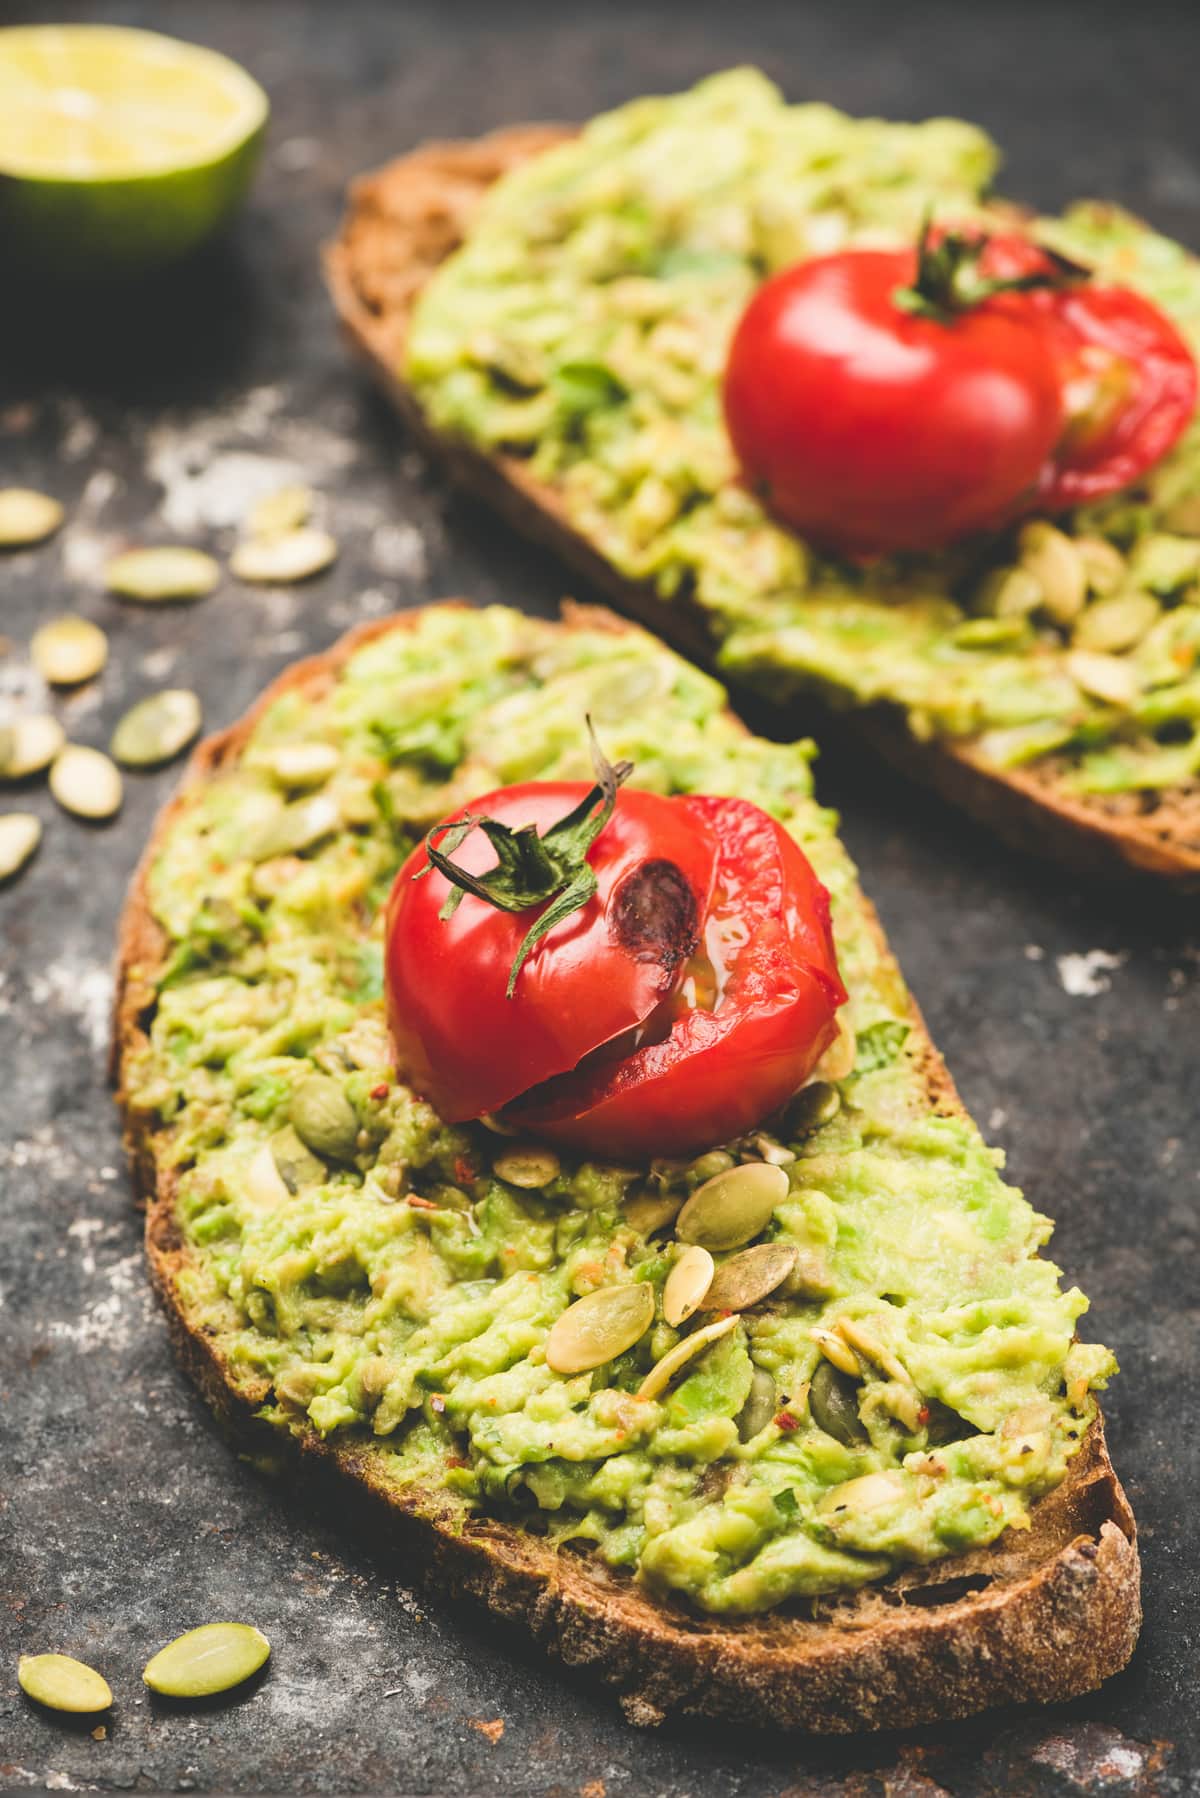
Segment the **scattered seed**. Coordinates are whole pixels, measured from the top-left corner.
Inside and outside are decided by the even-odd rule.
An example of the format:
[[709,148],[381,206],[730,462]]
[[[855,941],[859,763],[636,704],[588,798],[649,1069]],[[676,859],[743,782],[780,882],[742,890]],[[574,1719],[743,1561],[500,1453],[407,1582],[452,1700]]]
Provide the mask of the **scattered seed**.
[[250,765],[262,767],[284,788],[309,789],[322,785],[336,769],[340,758],[337,750],[332,745],[319,742],[298,742],[255,751]]
[[0,777],[9,780],[23,779],[47,768],[63,747],[65,735],[59,721],[47,714],[37,714],[17,719],[12,725],[0,731]]
[[788,1193],[788,1176],[782,1169],[763,1162],[745,1162],[713,1177],[692,1194],[676,1219],[677,1234],[682,1241],[699,1244],[713,1251],[740,1248],[760,1234],[770,1220],[775,1207]]
[[659,1360],[646,1376],[636,1392],[639,1399],[653,1399],[663,1392],[681,1368],[700,1354],[709,1346],[735,1328],[740,1320],[736,1314],[720,1318],[683,1338]]
[[90,621],[76,615],[63,615],[40,627],[31,640],[30,655],[35,667],[45,680],[52,685],[73,686],[93,678],[104,666],[109,652],[105,633]]
[[677,1328],[699,1309],[713,1281],[715,1269],[713,1258],[707,1249],[696,1243],[684,1248],[668,1275],[663,1288],[662,1303],[664,1320],[673,1328]]
[[544,1188],[558,1176],[561,1165],[558,1155],[552,1150],[529,1145],[517,1145],[497,1155],[493,1162],[493,1171],[499,1179],[523,1189]]
[[839,1333],[852,1349],[872,1362],[888,1375],[890,1379],[901,1382],[909,1382],[908,1372],[895,1355],[860,1323],[852,1318],[841,1318],[836,1327]]
[[843,1338],[835,1332],[821,1328],[816,1328],[809,1333],[822,1354],[838,1369],[857,1381],[861,1376],[861,1368],[857,1358]]
[[32,545],[42,541],[58,529],[64,519],[64,508],[52,497],[31,489],[9,488],[0,490],[0,548],[16,548]]
[[764,1161],[780,1167],[791,1165],[797,1158],[794,1150],[763,1132],[759,1132],[749,1139],[749,1145],[758,1156]]
[[682,1195],[643,1193],[635,1195],[623,1202],[621,1209],[624,1221],[642,1236],[648,1237],[672,1224],[682,1208],[683,1202]]
[[717,1269],[703,1303],[705,1310],[742,1311],[760,1302],[784,1282],[792,1272],[797,1259],[797,1248],[781,1243],[770,1243],[754,1246],[732,1256]]
[[952,633],[954,643],[961,648],[991,649],[1004,649],[1023,642],[1031,636],[1026,618],[1014,616],[968,618],[958,625]]
[[279,536],[244,541],[234,551],[230,559],[230,571],[240,580],[252,583],[285,584],[304,580],[327,568],[336,558],[338,546],[334,538],[326,532],[310,527],[303,527]]
[[1077,648],[1089,651],[1116,653],[1130,649],[1138,644],[1155,623],[1160,615],[1160,606],[1149,592],[1132,590],[1124,593],[1114,593],[1089,605],[1076,622],[1073,633],[1073,643]]
[[305,1145],[293,1126],[285,1125],[271,1136],[269,1144],[277,1169],[289,1192],[293,1194],[306,1188],[321,1184],[328,1178],[328,1170],[324,1161]]
[[1087,578],[1084,562],[1069,537],[1043,520],[1032,520],[1022,528],[1019,540],[1020,564],[1036,579],[1042,590],[1041,607],[1056,624],[1069,626],[1083,608],[1087,593]]
[[686,1171],[689,1182],[694,1186],[701,1184],[735,1165],[735,1157],[725,1150],[710,1150],[689,1164]]
[[42,824],[34,814],[21,812],[0,815],[0,881],[7,881],[28,862],[38,847],[42,834]]
[[822,1499],[818,1508],[825,1514],[847,1511],[869,1511],[907,1497],[907,1487],[902,1474],[894,1471],[882,1471],[862,1475],[833,1487]]
[[1126,568],[1125,559],[1115,545],[1105,538],[1097,536],[1083,536],[1075,539],[1075,548],[1083,563],[1088,587],[1092,593],[1103,596],[1115,592],[1124,579]]
[[23,1655],[18,1660],[18,1680],[21,1688],[28,1696],[49,1709],[67,1713],[86,1714],[99,1712],[111,1706],[114,1699],[109,1685],[97,1671],[73,1657],[53,1654]]
[[284,486],[260,498],[251,509],[246,520],[246,530],[249,537],[259,539],[273,538],[293,531],[308,523],[312,511],[313,495],[310,489],[302,485],[294,484]]
[[48,784],[52,795],[64,810],[86,819],[98,821],[112,817],[120,808],[123,796],[123,785],[118,769],[108,756],[93,748],[67,743],[51,766]]
[[150,1689],[167,1697],[192,1698],[211,1696],[241,1684],[264,1664],[271,1653],[269,1641],[255,1627],[234,1623],[212,1623],[183,1634],[155,1654],[144,1668],[143,1680]]
[[1069,651],[1065,658],[1067,672],[1083,692],[1105,703],[1124,708],[1134,703],[1141,691],[1137,671],[1133,665],[1115,656],[1083,649]]
[[632,1347],[652,1324],[654,1313],[654,1291],[647,1282],[634,1283],[604,1288],[580,1298],[559,1316],[546,1339],[546,1362],[553,1372],[570,1376],[600,1367]]
[[338,1081],[327,1075],[315,1074],[301,1081],[292,1093],[289,1114],[293,1128],[307,1147],[325,1160],[351,1161],[356,1151],[359,1123],[356,1111]]
[[857,1382],[823,1358],[814,1372],[809,1391],[809,1409],[813,1420],[819,1428],[846,1447],[868,1440],[859,1415],[857,1401]]
[[1023,619],[1037,609],[1043,598],[1041,584],[1027,568],[1015,566],[991,570],[975,592],[974,603],[979,612],[995,619]]
[[289,1189],[280,1172],[270,1145],[264,1143],[250,1161],[245,1174],[245,1195],[256,1211],[269,1211],[286,1202],[290,1196]]
[[764,1369],[755,1367],[748,1396],[736,1419],[739,1440],[744,1443],[749,1441],[768,1425],[775,1414],[777,1406],[777,1389],[773,1376]]
[[838,1019],[838,1035],[819,1061],[814,1074],[823,1081],[837,1082],[847,1078],[853,1073],[857,1054],[856,1036],[852,1026],[844,1014]]
[[816,1080],[799,1091],[789,1103],[784,1115],[784,1131],[793,1140],[807,1136],[832,1121],[842,1107],[839,1089],[828,1081]]
[[132,767],[152,767],[168,761],[180,753],[198,735],[201,724],[201,704],[195,693],[184,689],[167,689],[143,699],[127,711],[118,723],[111,740],[110,751],[117,761]]
[[106,565],[103,578],[108,591],[144,603],[197,599],[211,594],[220,582],[220,566],[213,557],[193,547],[162,546],[131,550],[117,556]]
[[319,793],[307,799],[285,806],[263,830],[252,850],[253,859],[257,861],[269,860],[282,855],[293,855],[312,846],[336,828],[341,821],[340,807],[331,796]]

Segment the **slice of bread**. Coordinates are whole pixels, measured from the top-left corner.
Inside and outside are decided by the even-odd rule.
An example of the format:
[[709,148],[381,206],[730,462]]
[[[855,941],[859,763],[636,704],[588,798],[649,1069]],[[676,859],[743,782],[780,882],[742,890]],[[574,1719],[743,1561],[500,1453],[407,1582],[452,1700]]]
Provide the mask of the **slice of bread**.
[[[538,1535],[477,1515],[466,1520],[444,1493],[389,1482],[384,1443],[271,1428],[256,1415],[271,1396],[270,1383],[236,1363],[197,1305],[194,1255],[177,1211],[178,1181],[171,1159],[171,1125],[129,1101],[138,1059],[146,1052],[168,940],[150,905],[151,868],[198,787],[236,766],[257,720],[286,694],[316,697],[329,691],[350,654],[387,632],[409,630],[420,613],[368,625],[280,676],[245,719],[197,748],[181,791],[162,812],[130,891],[120,930],[113,1069],[137,1191],[146,1206],[146,1252],[180,1360],[219,1415],[248,1443],[328,1472],[344,1490],[357,1492],[388,1543],[431,1571],[438,1588],[469,1594],[523,1626],[551,1653],[614,1686],[631,1721],[654,1724],[673,1711],[826,1732],[903,1726],[964,1715],[998,1703],[1063,1699],[1092,1688],[1126,1664],[1141,1624],[1135,1523],[1106,1451],[1102,1422],[1097,1416],[1060,1485],[1033,1507],[1029,1530],[1007,1532],[988,1548],[900,1572],[881,1584],[812,1606],[729,1622],[662,1601],[592,1557],[556,1550]],[[909,1048],[930,1113],[963,1114],[954,1086],[913,1004]],[[855,887],[846,903],[899,982],[870,904]],[[574,608],[557,629],[630,629],[605,615]]]
[[[533,477],[520,457],[485,454],[461,438],[448,438],[434,429],[402,372],[411,313],[423,286],[469,232],[473,215],[488,187],[508,170],[572,135],[563,127],[528,125],[496,132],[479,140],[429,144],[354,182],[340,233],[327,250],[325,268],[334,302],[347,335],[419,439],[444,461],[451,473],[528,535],[546,544],[617,605],[693,657],[711,665],[717,648],[706,615],[683,596],[665,602],[650,584],[625,577],[572,526],[558,491]],[[1200,883],[1200,782],[1159,794],[1083,797],[1070,790],[1052,759],[1007,771],[988,764],[971,740],[920,740],[908,730],[900,709],[877,706],[856,713],[855,723],[891,761],[961,805],[1010,841],[1086,871],[1150,873],[1190,889]]]

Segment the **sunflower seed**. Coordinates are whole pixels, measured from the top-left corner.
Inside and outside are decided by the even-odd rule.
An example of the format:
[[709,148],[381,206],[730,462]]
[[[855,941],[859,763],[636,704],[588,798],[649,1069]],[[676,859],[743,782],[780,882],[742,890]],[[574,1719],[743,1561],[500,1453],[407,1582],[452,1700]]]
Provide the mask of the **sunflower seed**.
[[231,1689],[257,1672],[271,1654],[270,1645],[265,1636],[251,1626],[234,1623],[212,1623],[182,1634],[154,1655],[144,1669],[143,1680],[150,1689],[165,1696],[181,1698],[203,1698]]
[[857,1382],[823,1358],[814,1372],[809,1391],[809,1409],[813,1420],[819,1428],[846,1447],[868,1440],[859,1415],[857,1400]]
[[1137,671],[1133,665],[1115,656],[1083,649],[1069,651],[1065,658],[1067,672],[1083,692],[1105,703],[1118,707],[1126,707],[1134,703],[1141,691]]
[[304,580],[327,568],[336,558],[338,547],[334,538],[326,532],[306,526],[275,537],[243,541],[234,551],[230,559],[230,571],[240,580],[251,583],[284,584]]
[[117,556],[105,566],[103,578],[107,589],[115,594],[144,603],[196,599],[209,595],[219,585],[221,570],[215,559],[204,552],[188,547],[163,546],[131,550]]
[[684,1248],[668,1275],[663,1288],[662,1303],[664,1320],[673,1328],[677,1328],[699,1309],[713,1280],[715,1269],[713,1258],[707,1249],[695,1244]]
[[797,1259],[797,1248],[781,1243],[769,1243],[752,1247],[732,1256],[717,1269],[703,1304],[705,1310],[742,1311],[760,1302],[784,1282],[792,1271]]
[[62,727],[56,719],[46,713],[18,718],[13,725],[0,732],[0,779],[18,780],[43,771],[52,762],[63,746],[65,737]]
[[621,1210],[624,1221],[642,1236],[648,1237],[670,1225],[679,1214],[683,1203],[682,1195],[656,1194],[642,1192],[624,1201]]
[[1160,605],[1150,593],[1132,590],[1124,593],[1113,593],[1090,604],[1077,620],[1073,633],[1074,646],[1087,651],[1115,653],[1131,649],[1140,642],[1160,616]]
[[783,1169],[764,1162],[747,1162],[714,1176],[691,1195],[675,1222],[679,1240],[718,1250],[738,1248],[749,1242],[767,1226],[775,1207],[787,1196],[789,1181]]
[[664,1390],[679,1371],[714,1342],[727,1334],[741,1321],[736,1314],[720,1318],[683,1338],[659,1360],[646,1376],[637,1391],[637,1397],[643,1399],[655,1398]]
[[270,1145],[263,1143],[246,1168],[244,1179],[244,1193],[254,1210],[266,1212],[286,1202],[290,1196],[289,1189],[280,1172]]
[[329,744],[318,742],[297,742],[255,751],[248,761],[249,765],[264,768],[283,788],[310,789],[322,785],[336,769],[340,759],[337,749]]
[[312,510],[313,495],[310,489],[302,485],[294,484],[284,486],[260,498],[251,509],[246,520],[246,532],[249,537],[257,539],[273,538],[294,531],[308,522]]
[[201,722],[200,702],[195,693],[185,689],[169,689],[150,696],[136,704],[126,712],[117,725],[110,743],[111,754],[119,761],[130,767],[151,767],[162,764],[180,753],[199,733]]
[[49,785],[52,795],[64,810],[89,820],[102,820],[112,817],[121,808],[123,789],[120,773],[108,756],[92,748],[67,743],[50,769]]
[[633,1346],[648,1330],[654,1317],[654,1295],[652,1287],[643,1281],[605,1288],[582,1297],[566,1309],[555,1322],[546,1340],[546,1362],[553,1372],[569,1376],[591,1370],[610,1361]]
[[736,1419],[739,1440],[744,1443],[749,1441],[770,1423],[777,1410],[777,1391],[774,1377],[764,1369],[755,1367],[748,1396]]
[[816,1328],[809,1333],[822,1354],[838,1369],[852,1378],[859,1379],[862,1371],[859,1361],[844,1339],[834,1331]]
[[110,1707],[114,1699],[109,1685],[98,1672],[73,1657],[53,1653],[37,1655],[21,1655],[18,1664],[18,1679],[21,1689],[30,1697],[47,1708],[62,1712],[80,1714],[96,1713]]
[[1032,520],[1022,528],[1019,540],[1020,563],[1038,582],[1042,590],[1041,607],[1056,625],[1069,626],[1083,609],[1087,592],[1087,579],[1084,563],[1070,538],[1043,520]]
[[837,1082],[847,1078],[853,1073],[856,1061],[857,1047],[854,1028],[843,1014],[838,1020],[838,1033],[834,1041],[821,1057],[814,1072],[819,1079],[830,1082]]
[[545,1187],[559,1175],[561,1165],[559,1158],[554,1151],[529,1145],[517,1145],[510,1149],[506,1149],[493,1160],[493,1171],[499,1179],[523,1189],[536,1189]]
[[818,1508],[824,1514],[852,1511],[859,1512],[873,1510],[906,1498],[909,1492],[903,1476],[899,1471],[880,1471],[863,1475],[834,1487],[825,1494]]
[[52,497],[30,489],[10,488],[0,490],[0,548],[15,548],[40,543],[60,527],[64,516],[63,506]]
[[351,1161],[356,1151],[359,1126],[358,1115],[339,1082],[328,1075],[315,1074],[304,1079],[292,1093],[289,1115],[293,1127],[306,1146],[324,1160]]
[[0,880],[7,880],[19,871],[32,856],[40,843],[42,832],[41,822],[34,814],[21,812],[0,815]]
[[104,667],[108,653],[108,643],[104,632],[85,618],[68,614],[50,621],[35,632],[30,645],[30,655],[35,667],[50,685],[76,685],[92,678]]

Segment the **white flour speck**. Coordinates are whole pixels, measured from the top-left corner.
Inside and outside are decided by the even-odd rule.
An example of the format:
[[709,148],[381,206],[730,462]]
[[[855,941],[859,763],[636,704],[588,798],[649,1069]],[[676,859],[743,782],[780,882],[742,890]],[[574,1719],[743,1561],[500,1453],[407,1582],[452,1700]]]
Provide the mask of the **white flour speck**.
[[1044,947],[1031,943],[1025,946],[1024,953],[1026,959],[1032,962],[1039,962],[1043,960],[1045,955]]
[[71,1343],[80,1353],[89,1353],[105,1347],[120,1351],[127,1348],[134,1335],[135,1320],[130,1314],[132,1301],[142,1318],[148,1313],[152,1302],[149,1288],[143,1278],[142,1255],[140,1249],[109,1266],[104,1273],[109,1289],[107,1294],[90,1305],[74,1320],[50,1320],[46,1331],[52,1339]]
[[417,581],[426,575],[428,563],[426,544],[420,530],[410,522],[393,522],[376,527],[371,539],[371,561],[378,573],[387,577]]
[[287,139],[278,146],[273,157],[275,165],[286,173],[297,173],[305,171],[315,163],[319,157],[321,148],[319,141],[315,138],[298,136]]
[[52,1007],[78,1021],[94,1052],[103,1052],[109,1040],[114,981],[107,965],[63,957],[32,977],[29,984],[30,998],[35,1009]]
[[1112,983],[1109,975],[1123,965],[1127,958],[1125,951],[1115,954],[1098,949],[1082,953],[1057,956],[1057,969],[1063,990],[1070,996],[1097,996],[1109,990]]

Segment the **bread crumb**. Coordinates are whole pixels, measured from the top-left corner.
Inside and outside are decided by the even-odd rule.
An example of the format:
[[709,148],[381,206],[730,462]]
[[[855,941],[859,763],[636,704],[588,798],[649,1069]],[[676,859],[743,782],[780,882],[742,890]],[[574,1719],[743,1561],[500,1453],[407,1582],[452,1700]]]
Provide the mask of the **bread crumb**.
[[1070,996],[1097,996],[1109,990],[1112,984],[1109,974],[1122,966],[1128,957],[1125,952],[1114,954],[1098,948],[1084,953],[1057,956],[1057,968],[1062,989]]
[[476,1718],[467,1718],[468,1725],[486,1738],[494,1745],[503,1737],[505,1730],[505,1722],[501,1717],[490,1720]]

